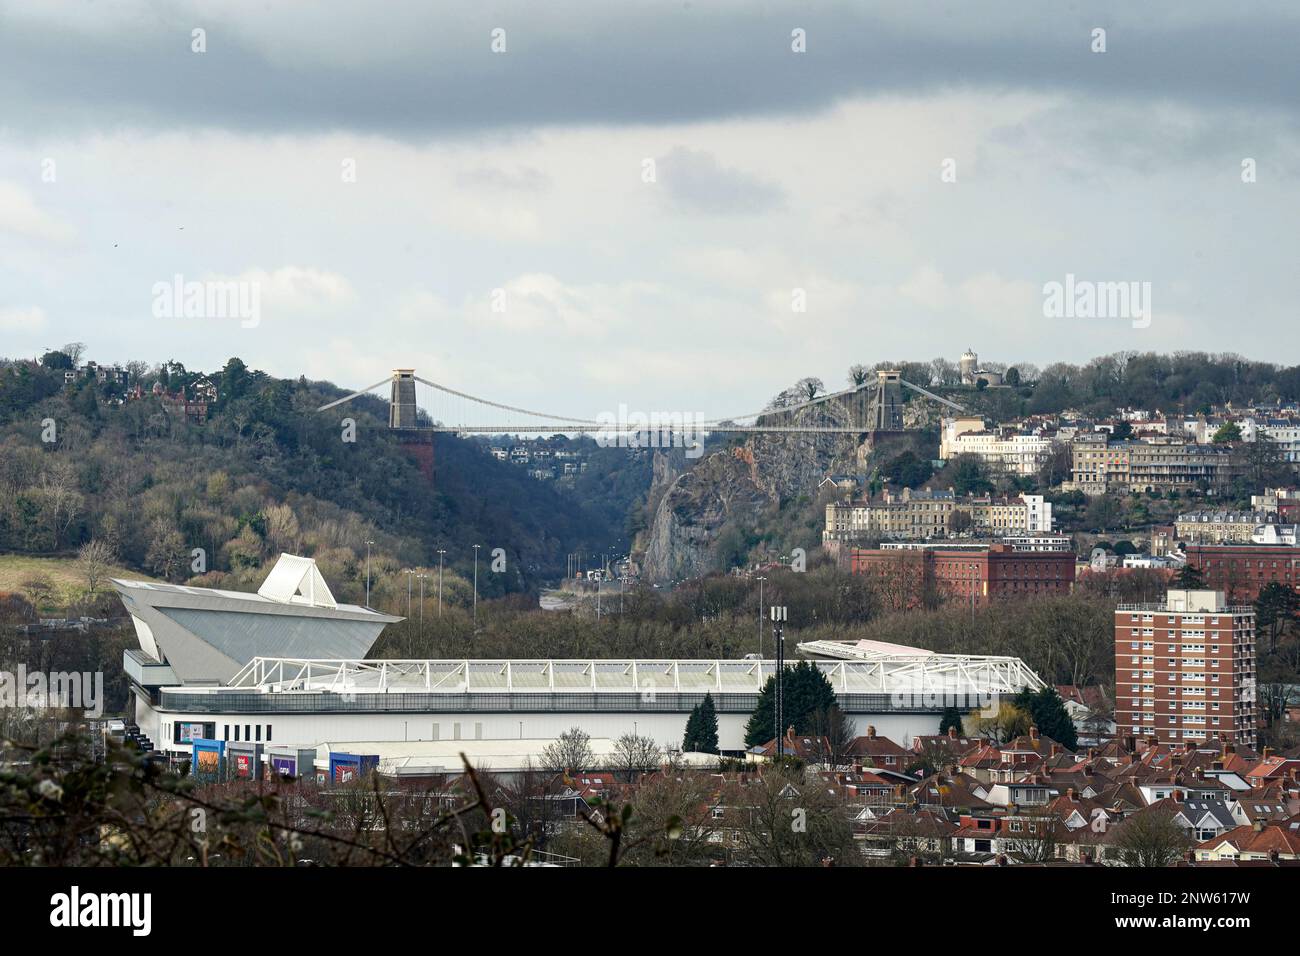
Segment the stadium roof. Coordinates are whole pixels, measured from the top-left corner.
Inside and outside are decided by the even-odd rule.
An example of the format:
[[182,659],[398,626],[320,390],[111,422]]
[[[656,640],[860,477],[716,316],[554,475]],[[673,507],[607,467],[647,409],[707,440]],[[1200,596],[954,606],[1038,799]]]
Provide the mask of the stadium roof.
[[[775,671],[775,661],[741,660],[599,659],[555,660],[540,659],[456,660],[334,660],[256,657],[229,680],[230,687],[274,693],[434,693],[457,694],[640,693],[757,694]],[[1043,682],[1017,658],[943,655],[926,652],[880,656],[871,660],[810,661],[826,675],[837,694],[909,694],[939,692],[968,694],[1015,693],[1026,687],[1039,688]]]
[[309,655],[313,657],[350,658],[366,654],[386,624],[401,620],[363,607],[337,604],[312,560],[283,554],[257,594],[206,588],[116,579],[112,581],[134,623],[141,650],[159,663],[170,665],[181,683],[224,683],[258,655]]

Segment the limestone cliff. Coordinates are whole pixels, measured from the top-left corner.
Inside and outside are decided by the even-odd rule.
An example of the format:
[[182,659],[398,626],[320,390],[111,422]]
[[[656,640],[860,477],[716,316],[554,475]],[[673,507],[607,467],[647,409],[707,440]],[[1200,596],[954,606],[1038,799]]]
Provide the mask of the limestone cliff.
[[755,482],[745,461],[729,452],[719,452],[704,457],[690,470],[678,476],[660,499],[649,528],[642,571],[652,581],[673,581],[700,575],[714,569],[712,544],[726,521],[741,519],[756,520],[772,501]]
[[[728,525],[759,526],[766,515],[774,511],[783,499],[814,492],[826,473],[859,473],[865,454],[856,433],[804,432],[751,433],[743,444],[709,454],[687,469],[689,462],[668,454],[655,454],[655,484],[648,499],[649,526],[644,536],[643,574],[651,581],[679,580],[717,569],[718,559],[715,549],[719,533]],[[848,409],[838,402],[832,402],[764,419],[764,423],[810,427],[851,425]]]

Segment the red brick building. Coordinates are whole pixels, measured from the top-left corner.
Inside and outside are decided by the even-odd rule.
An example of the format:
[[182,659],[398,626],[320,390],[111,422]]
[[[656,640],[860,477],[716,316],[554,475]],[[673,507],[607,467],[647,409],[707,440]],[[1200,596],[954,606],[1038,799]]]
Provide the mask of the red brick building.
[[1072,551],[1023,550],[1002,543],[975,547],[918,545],[902,545],[873,549],[850,549],[849,562],[852,573],[874,575],[898,610],[946,599],[982,605],[1002,600],[1070,593],[1075,579],[1075,557]]
[[1256,687],[1255,618],[1253,607],[1228,605],[1222,592],[1170,590],[1164,604],[1121,604],[1115,612],[1116,668],[1116,728],[1119,735],[1158,740],[1163,745],[1225,740],[1235,745],[1255,746],[1257,722]]
[[1190,545],[1186,547],[1187,565],[1204,574],[1206,588],[1224,592],[1229,601],[1254,601],[1263,585],[1273,582],[1281,583],[1293,588],[1300,588],[1300,548],[1289,545],[1243,545]]

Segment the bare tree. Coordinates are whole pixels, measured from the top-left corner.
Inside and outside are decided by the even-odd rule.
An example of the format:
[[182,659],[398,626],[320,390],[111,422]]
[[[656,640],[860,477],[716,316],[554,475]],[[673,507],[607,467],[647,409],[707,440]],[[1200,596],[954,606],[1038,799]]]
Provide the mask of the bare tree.
[[1115,827],[1114,845],[1119,852],[1119,860],[1123,865],[1133,867],[1165,867],[1177,862],[1192,845],[1191,837],[1174,821],[1172,813],[1161,809],[1147,809],[1129,816]]
[[173,580],[179,575],[184,564],[185,554],[185,543],[179,531],[172,527],[164,520],[160,518],[154,521],[150,528],[150,541],[145,560],[152,571],[166,580]]
[[79,367],[86,348],[85,344],[81,342],[71,342],[62,346],[59,350],[70,358],[72,363],[73,369]]
[[814,741],[815,762],[822,762],[832,769],[848,763],[849,752],[856,737],[854,721],[845,715],[837,705],[833,705],[824,711],[813,714],[812,732]]
[[300,535],[299,522],[291,507],[286,504],[277,504],[264,509],[266,524],[266,542],[271,545],[274,552],[288,552],[296,548]]
[[113,550],[105,541],[94,539],[82,545],[78,552],[77,567],[86,582],[90,595],[94,596],[115,562]]
[[78,482],[70,462],[59,461],[42,474],[40,484],[42,516],[51,533],[52,547],[57,551],[63,533],[72,525],[80,511],[84,500],[78,489]]
[[820,378],[812,377],[805,377],[798,382],[796,386],[802,393],[805,401],[810,401],[817,397],[817,395],[825,392],[825,386]]
[[36,571],[25,576],[19,584],[20,588],[26,593],[34,609],[38,611],[43,607],[47,606],[54,592],[54,584],[52,578],[44,572]]
[[614,768],[626,774],[626,778],[630,783],[639,775],[653,771],[659,767],[663,752],[653,738],[646,736],[639,736],[630,732],[622,735],[616,740],[612,757]]
[[735,828],[734,835],[743,861],[757,866],[817,866],[831,862],[837,865],[862,865],[863,858],[854,838],[846,807],[819,784],[804,782],[799,774],[773,770],[765,773],[758,782],[733,784],[724,792],[723,800]]
[[1057,858],[1057,820],[1049,814],[1017,814],[1010,815],[1004,822],[1002,843],[1009,857],[1025,863],[1045,863]]
[[946,386],[958,384],[960,380],[960,374],[956,365],[943,357],[937,357],[929,362],[928,375],[928,384],[932,386]]
[[1061,441],[1052,441],[1039,467],[1038,476],[1039,483],[1046,487],[1054,487],[1071,478],[1073,470],[1073,452],[1069,444]]
[[580,772],[591,768],[595,761],[595,756],[590,746],[590,735],[578,727],[573,727],[544,748],[541,757],[543,766],[553,772]]

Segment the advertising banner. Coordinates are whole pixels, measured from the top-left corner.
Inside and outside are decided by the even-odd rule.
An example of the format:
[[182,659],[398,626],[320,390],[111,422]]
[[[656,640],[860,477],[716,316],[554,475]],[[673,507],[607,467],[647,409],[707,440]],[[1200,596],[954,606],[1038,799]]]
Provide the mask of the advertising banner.
[[201,739],[205,737],[205,724],[201,722],[180,722],[177,726],[178,730],[177,737],[177,742],[184,743],[191,743],[196,740]]
[[221,755],[219,751],[210,749],[195,749],[195,773],[216,775],[220,768]]

